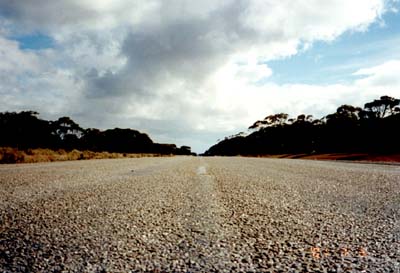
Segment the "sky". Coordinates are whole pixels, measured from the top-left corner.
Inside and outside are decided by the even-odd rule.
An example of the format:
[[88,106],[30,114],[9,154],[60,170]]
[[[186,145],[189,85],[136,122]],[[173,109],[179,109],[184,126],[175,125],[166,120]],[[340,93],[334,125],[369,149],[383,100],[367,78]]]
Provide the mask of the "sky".
[[85,128],[132,128],[148,134],[156,142],[191,146],[193,151],[202,152],[224,137],[244,131],[257,120],[271,114],[284,112],[294,117],[303,113],[319,118],[333,112],[342,104],[360,106],[383,95],[400,98],[400,0],[222,0],[26,0],[22,1],[0,0],[0,111],[36,110],[42,118],[53,120],[61,116],[68,116]]

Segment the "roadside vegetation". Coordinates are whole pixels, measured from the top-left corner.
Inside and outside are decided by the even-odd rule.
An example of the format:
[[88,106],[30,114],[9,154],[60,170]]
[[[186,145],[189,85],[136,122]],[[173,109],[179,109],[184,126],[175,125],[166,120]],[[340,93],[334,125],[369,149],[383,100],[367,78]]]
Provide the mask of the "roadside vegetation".
[[15,163],[31,163],[46,162],[61,161],[76,160],[99,159],[126,158],[156,157],[169,156],[165,154],[153,154],[145,153],[147,154],[121,153],[100,152],[86,151],[80,151],[75,149],[71,151],[67,151],[62,149],[57,150],[45,149],[34,149],[20,150],[16,148],[4,147],[0,147],[0,163],[6,164]]
[[385,158],[398,160],[400,152],[400,145],[398,129],[400,128],[400,100],[387,96],[383,96],[378,99],[365,104],[363,108],[349,105],[341,105],[335,113],[330,114],[320,119],[316,119],[310,115],[303,114],[291,119],[288,114],[282,113],[267,116],[262,120],[257,121],[249,127],[249,133],[242,133],[226,138],[210,148],[204,155],[217,155],[232,156],[236,155],[251,156],[267,156],[296,158],[335,159],[352,159]]
[[65,160],[134,157],[166,155],[193,155],[189,146],[184,146],[178,147],[174,144],[166,144],[154,143],[148,135],[132,129],[122,129],[118,128],[105,130],[104,131],[94,128],[85,129],[81,127],[69,117],[62,117],[54,121],[43,120],[38,117],[39,113],[32,111],[23,111],[21,112],[10,112],[0,113],[0,163],[43,162]]

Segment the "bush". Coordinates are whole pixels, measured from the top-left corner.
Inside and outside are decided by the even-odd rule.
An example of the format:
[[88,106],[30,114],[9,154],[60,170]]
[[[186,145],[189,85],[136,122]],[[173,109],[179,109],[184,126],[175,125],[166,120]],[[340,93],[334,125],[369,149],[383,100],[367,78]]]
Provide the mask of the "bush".
[[22,151],[17,150],[19,149],[6,147],[4,148],[0,148],[0,163],[5,163],[3,164],[12,163],[17,163],[24,162],[26,154]]
[[38,148],[39,149],[27,149],[26,151],[20,150],[16,148],[4,147],[0,147],[0,163],[25,163],[48,162],[56,161],[79,160],[95,159],[118,158],[136,158],[145,157],[162,156],[166,156],[159,154],[129,154],[102,152],[95,152],[86,150],[84,151],[80,151],[75,149],[69,152],[61,149],[54,151],[54,150]]

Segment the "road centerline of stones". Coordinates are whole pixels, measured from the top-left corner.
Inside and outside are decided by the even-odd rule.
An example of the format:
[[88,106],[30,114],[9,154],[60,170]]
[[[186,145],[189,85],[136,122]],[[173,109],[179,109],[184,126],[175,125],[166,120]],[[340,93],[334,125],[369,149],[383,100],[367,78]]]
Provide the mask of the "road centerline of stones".
[[190,192],[190,204],[186,209],[186,227],[189,232],[191,239],[190,247],[187,250],[192,264],[191,270],[196,271],[196,265],[202,267],[224,263],[227,259],[229,255],[229,251],[224,246],[224,231],[221,225],[223,209],[218,202],[214,176],[207,173],[207,164],[201,160],[200,164],[196,167]]
[[198,167],[197,172],[198,175],[203,175],[207,174],[207,171],[206,166],[202,165]]

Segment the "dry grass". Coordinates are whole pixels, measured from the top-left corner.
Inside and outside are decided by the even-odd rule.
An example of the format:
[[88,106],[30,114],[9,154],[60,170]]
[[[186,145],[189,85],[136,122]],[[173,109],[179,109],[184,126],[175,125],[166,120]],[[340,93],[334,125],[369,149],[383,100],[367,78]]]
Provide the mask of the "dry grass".
[[57,150],[45,149],[36,149],[20,150],[15,148],[5,147],[0,147],[0,163],[25,163],[48,162],[58,161],[79,160],[95,159],[118,158],[132,158],[149,157],[153,157],[166,156],[159,154],[136,154],[116,153],[102,152],[84,151],[74,150],[70,151],[66,151],[62,149]]

